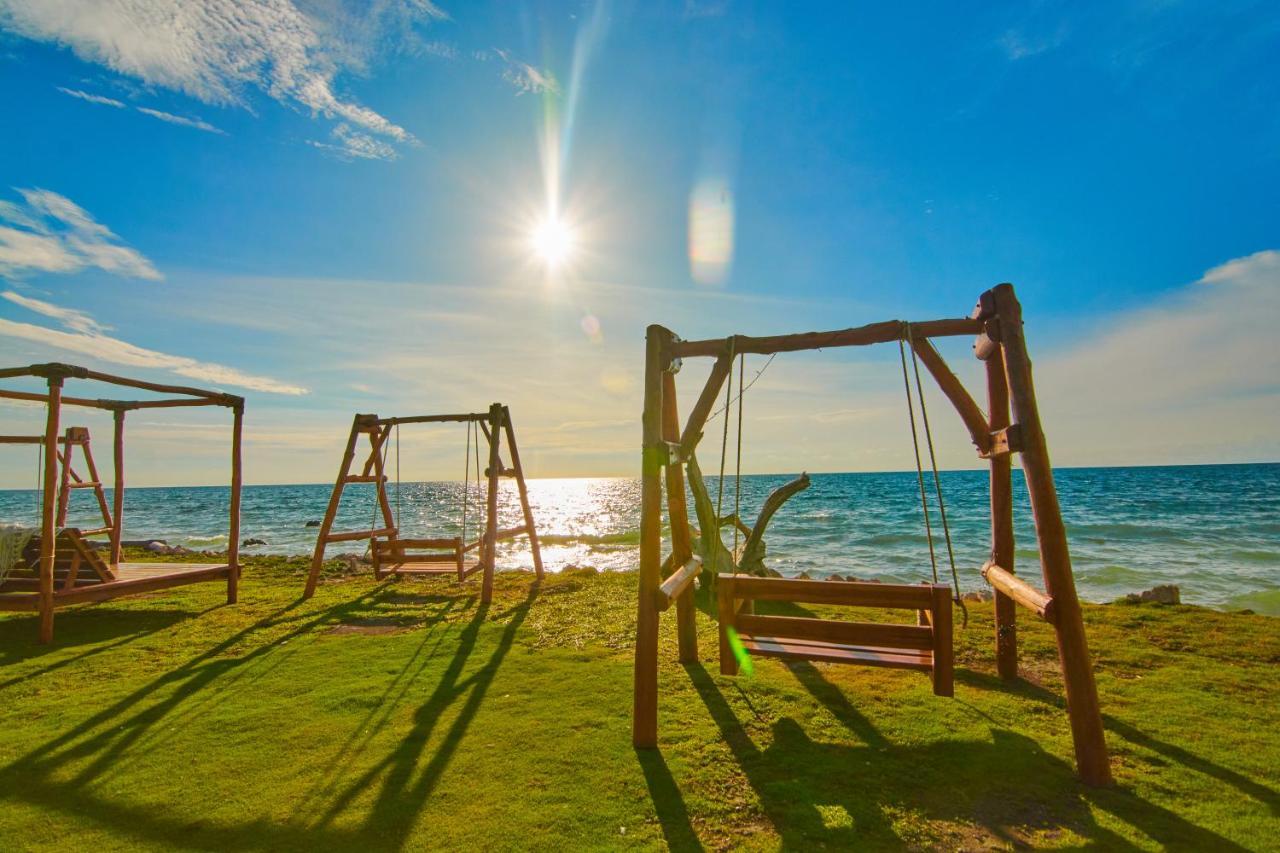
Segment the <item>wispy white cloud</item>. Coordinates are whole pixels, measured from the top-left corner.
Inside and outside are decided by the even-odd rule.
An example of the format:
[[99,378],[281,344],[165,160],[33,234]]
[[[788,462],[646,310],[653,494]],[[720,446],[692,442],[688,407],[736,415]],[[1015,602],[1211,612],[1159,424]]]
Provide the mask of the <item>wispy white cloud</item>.
[[378,112],[338,93],[335,80],[344,73],[365,71],[374,52],[384,48],[389,37],[406,37],[416,25],[446,17],[430,0],[386,0],[354,14],[335,4],[301,4],[288,0],[143,0],[106,4],[93,0],[4,0],[0,3],[0,26],[27,38],[68,46],[83,60],[97,63],[150,85],[175,90],[210,104],[246,107],[246,90],[256,89],[273,99],[355,127],[396,143],[413,142],[413,135]]
[[29,310],[57,320],[74,331],[90,334],[99,334],[111,328],[100,324],[88,314],[79,310],[55,305],[45,301],[25,296],[10,290],[0,293],[0,297]]
[[493,57],[502,63],[502,78],[516,88],[519,94],[539,94],[543,93],[560,94],[560,86],[554,75],[549,70],[541,69],[513,57],[509,50],[494,48],[487,51],[479,51],[474,54],[475,58],[485,61]]
[[1073,464],[1242,461],[1280,458],[1280,348],[1275,345],[1275,321],[1280,315],[1280,251],[1268,250],[1230,261],[1206,272],[1199,280],[1146,307],[1120,315],[1098,333],[1037,364],[1037,389],[1056,460]]
[[324,151],[329,152],[343,159],[357,158],[361,159],[394,160],[399,155],[393,146],[370,135],[353,129],[345,123],[336,126],[331,133],[332,142],[323,142],[315,140],[307,140],[307,144]]
[[182,376],[215,384],[220,387],[233,387],[276,394],[301,395],[308,393],[307,389],[270,378],[246,373],[235,368],[140,347],[103,333],[105,328],[85,312],[58,306],[9,291],[2,294],[4,299],[61,322],[70,332],[0,318],[0,336],[23,340],[92,357],[98,360],[133,367],[167,370]]
[[685,0],[683,16],[686,20],[723,17],[727,13],[730,0]]
[[1059,26],[1051,32],[1042,34],[1035,34],[1019,29],[1009,29],[998,39],[998,43],[1008,59],[1016,61],[1049,52],[1064,44],[1069,34],[1066,26]]
[[165,122],[188,127],[220,135],[226,135],[225,131],[198,118],[189,118],[145,107],[137,107],[137,111]]
[[24,202],[0,201],[0,275],[15,275],[27,272],[73,273],[88,268],[99,268],[111,273],[143,279],[159,280],[163,277],[150,261],[138,251],[122,244],[112,231],[95,220],[88,212],[60,194],[46,190],[34,188],[17,190]]
[[118,108],[125,108],[126,105],[121,101],[108,97],[90,93],[80,90],[67,88],[59,86],[57,90],[71,97],[86,101],[90,103]]

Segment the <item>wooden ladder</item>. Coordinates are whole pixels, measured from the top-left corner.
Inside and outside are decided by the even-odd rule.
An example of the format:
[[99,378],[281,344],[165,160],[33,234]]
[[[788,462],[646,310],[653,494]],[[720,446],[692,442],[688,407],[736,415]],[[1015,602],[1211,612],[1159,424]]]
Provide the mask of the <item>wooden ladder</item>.
[[[60,466],[60,486],[58,496],[56,523],[59,528],[65,527],[68,516],[71,492],[80,489],[92,489],[103,521],[102,526],[79,531],[78,536],[86,537],[114,533],[114,523],[111,511],[106,500],[102,483],[91,451],[89,430],[85,427],[68,427],[62,440],[63,448],[57,455]],[[89,479],[85,481],[75,469],[73,463],[73,450],[79,447]]]

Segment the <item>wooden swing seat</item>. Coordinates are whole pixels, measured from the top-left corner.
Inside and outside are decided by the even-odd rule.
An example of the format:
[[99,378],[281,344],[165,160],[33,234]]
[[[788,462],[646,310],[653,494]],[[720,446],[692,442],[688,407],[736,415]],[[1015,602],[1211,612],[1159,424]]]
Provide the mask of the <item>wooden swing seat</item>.
[[[754,577],[747,575],[719,574],[717,580],[720,633],[720,671],[727,675],[736,675],[739,665],[728,633],[732,629],[749,655],[916,670],[930,673],[935,695],[953,696],[952,604],[950,587],[939,584],[914,585]],[[763,615],[754,614],[754,601],[776,601],[916,611],[919,625],[857,622],[807,617]]]
[[376,577],[381,578],[390,575],[425,576],[456,575],[460,581],[481,568],[480,560],[467,558],[466,553],[479,545],[479,541],[466,545],[461,537],[448,538],[394,539],[373,539],[371,553]]

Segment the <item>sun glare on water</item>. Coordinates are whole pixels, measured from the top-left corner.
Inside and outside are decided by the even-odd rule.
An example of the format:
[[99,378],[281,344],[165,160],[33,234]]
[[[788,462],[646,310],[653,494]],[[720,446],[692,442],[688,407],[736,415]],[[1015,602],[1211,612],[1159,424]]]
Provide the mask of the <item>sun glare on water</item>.
[[536,255],[551,269],[559,268],[570,258],[575,246],[575,236],[573,230],[563,221],[553,218],[548,218],[539,224],[531,233],[531,245]]

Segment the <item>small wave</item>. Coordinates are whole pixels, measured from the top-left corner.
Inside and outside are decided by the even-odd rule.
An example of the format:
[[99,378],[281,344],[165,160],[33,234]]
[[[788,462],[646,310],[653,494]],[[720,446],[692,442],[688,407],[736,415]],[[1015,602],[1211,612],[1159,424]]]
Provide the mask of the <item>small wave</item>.
[[1270,588],[1253,591],[1230,598],[1227,603],[1228,609],[1249,609],[1261,614],[1272,616],[1280,616],[1280,588]]
[[573,544],[594,545],[638,545],[640,540],[640,533],[638,529],[604,534],[539,534],[540,542],[550,545],[569,545]]
[[887,533],[870,536],[860,540],[858,544],[866,546],[912,544],[920,542],[925,538],[922,535],[914,533],[908,534]]
[[1248,563],[1276,563],[1280,562],[1280,552],[1261,550],[1234,550],[1227,553],[1229,558]]
[[1140,584],[1153,582],[1151,574],[1121,565],[1107,565],[1097,569],[1077,569],[1078,574],[1081,579],[1093,584],[1111,585],[1130,584]]
[[227,541],[227,537],[224,533],[223,535],[203,536],[192,536],[186,537],[183,541],[185,545],[192,546],[203,546],[224,545]]

